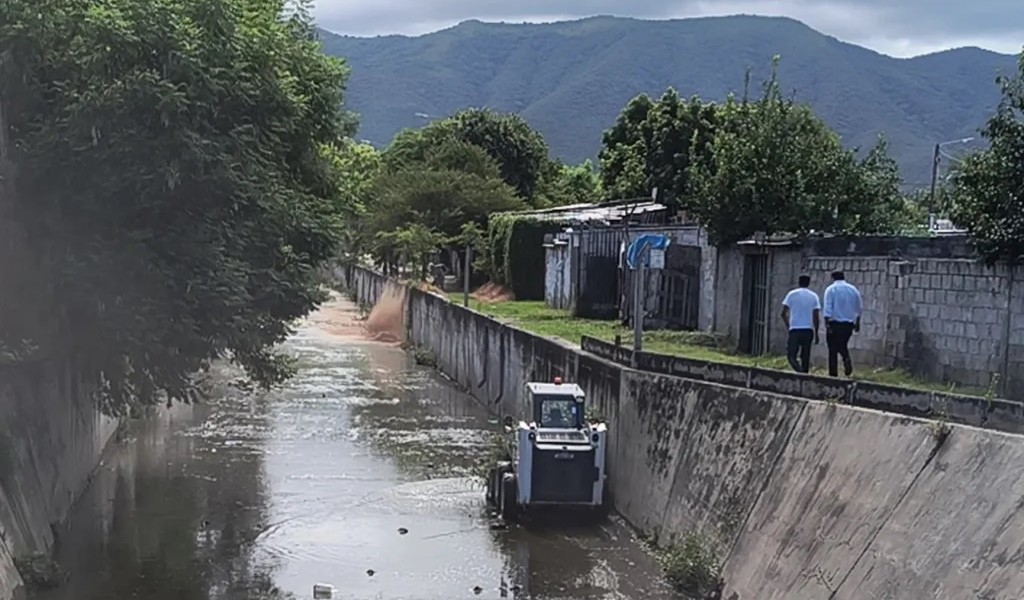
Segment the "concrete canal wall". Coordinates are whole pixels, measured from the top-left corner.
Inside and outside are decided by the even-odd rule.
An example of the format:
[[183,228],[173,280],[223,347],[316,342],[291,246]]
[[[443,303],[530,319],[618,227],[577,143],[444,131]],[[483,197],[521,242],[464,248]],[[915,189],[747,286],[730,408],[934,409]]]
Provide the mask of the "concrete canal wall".
[[45,361],[0,368],[0,599],[17,598],[22,592],[22,581],[15,567],[15,559],[48,553],[55,543],[55,528],[67,518],[74,502],[84,490],[117,426],[117,421],[103,416],[93,398],[93,388],[75,375],[79,370],[68,361]]
[[[1024,436],[955,424],[946,431],[934,421],[756,389],[748,385],[730,385],[632,369],[572,345],[537,337],[427,293],[407,289],[406,322],[409,340],[434,352],[439,368],[482,401],[505,413],[521,414],[522,385],[529,380],[546,380],[558,375],[580,384],[610,423],[609,469],[614,507],[630,523],[664,543],[679,535],[695,532],[715,538],[724,561],[726,600],[908,598],[1018,600],[1024,592]],[[398,286],[367,270],[348,268],[337,273],[361,302],[374,303],[386,286]]]

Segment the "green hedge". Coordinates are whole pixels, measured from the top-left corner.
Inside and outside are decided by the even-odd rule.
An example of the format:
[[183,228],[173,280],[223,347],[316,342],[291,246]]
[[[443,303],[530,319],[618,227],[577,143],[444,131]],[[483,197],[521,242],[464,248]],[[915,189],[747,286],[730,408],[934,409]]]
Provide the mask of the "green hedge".
[[492,281],[499,284],[507,286],[509,280],[506,268],[506,257],[509,237],[511,233],[511,226],[516,217],[512,215],[497,215],[489,219],[486,245],[487,253],[488,270]]
[[518,300],[542,300],[544,296],[545,262],[544,236],[549,233],[557,233],[562,229],[562,225],[556,222],[538,220],[529,216],[499,215],[491,219],[489,224],[487,245],[489,254],[491,276],[493,281],[510,288]]

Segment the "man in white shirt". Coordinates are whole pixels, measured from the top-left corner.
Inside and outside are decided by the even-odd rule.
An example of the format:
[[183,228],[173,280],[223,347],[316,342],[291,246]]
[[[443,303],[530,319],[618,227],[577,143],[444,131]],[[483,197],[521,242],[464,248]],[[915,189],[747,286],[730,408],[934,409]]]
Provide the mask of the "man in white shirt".
[[811,345],[819,342],[819,329],[821,305],[818,295],[810,289],[810,275],[800,275],[798,282],[799,286],[788,293],[783,300],[782,318],[789,332],[787,347],[787,356],[789,363],[794,370],[801,373],[808,373],[810,368]]
[[854,372],[848,346],[852,334],[860,330],[862,310],[862,298],[858,288],[846,282],[844,272],[837,271],[832,274],[833,283],[824,291],[824,316],[826,324],[826,338],[828,349],[829,374],[833,377],[838,377],[838,355],[843,358],[845,376],[849,377]]

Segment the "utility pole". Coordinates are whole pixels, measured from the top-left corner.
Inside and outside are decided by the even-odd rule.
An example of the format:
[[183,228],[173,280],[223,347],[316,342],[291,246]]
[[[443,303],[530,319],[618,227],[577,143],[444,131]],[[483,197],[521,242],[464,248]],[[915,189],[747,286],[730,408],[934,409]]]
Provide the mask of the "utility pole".
[[[931,188],[929,204],[929,230],[933,232],[936,227],[937,221],[935,214],[937,201],[937,191],[939,167],[942,154],[942,147],[954,144],[965,144],[974,140],[973,136],[960,139],[934,144],[931,184]],[[947,155],[953,162],[958,160]]]
[[936,204],[937,184],[938,174],[941,152],[941,144],[936,143],[934,147],[933,160],[931,179],[931,185],[929,207],[929,232],[935,231],[936,221],[935,210]]

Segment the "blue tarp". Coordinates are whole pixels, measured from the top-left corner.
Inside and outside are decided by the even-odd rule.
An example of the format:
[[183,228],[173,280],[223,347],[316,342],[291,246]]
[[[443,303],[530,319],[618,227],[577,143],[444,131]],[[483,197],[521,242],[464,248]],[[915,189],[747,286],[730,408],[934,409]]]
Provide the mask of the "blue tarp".
[[[665,250],[669,245],[671,240],[668,236],[652,234],[645,234],[640,236],[630,244],[627,249],[626,256],[627,264],[630,269],[636,269],[639,258],[645,248],[649,248],[653,250]],[[644,264],[646,268],[650,263],[650,255],[649,251],[645,256]]]

